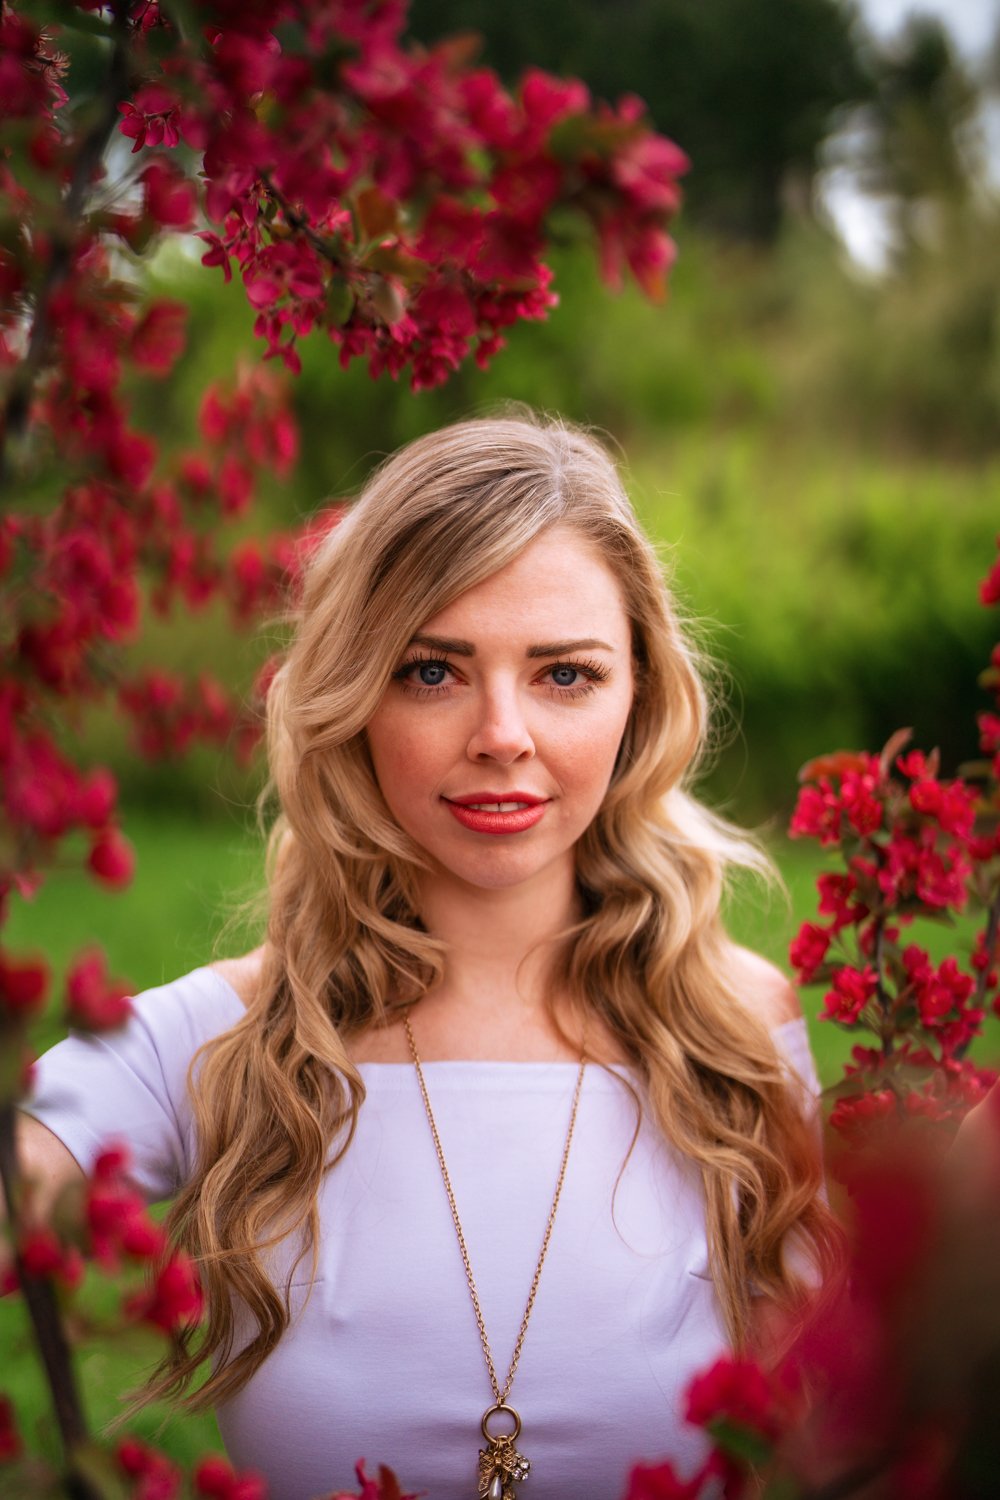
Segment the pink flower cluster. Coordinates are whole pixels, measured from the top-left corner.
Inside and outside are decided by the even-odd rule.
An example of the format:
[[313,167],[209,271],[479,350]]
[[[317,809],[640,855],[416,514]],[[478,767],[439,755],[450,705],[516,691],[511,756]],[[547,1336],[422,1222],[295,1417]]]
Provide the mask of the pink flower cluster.
[[[259,703],[244,705],[206,673],[189,683],[156,671],[128,672],[125,653],[141,630],[145,598],[161,613],[224,598],[239,625],[283,601],[318,534],[339,512],[297,535],[220,547],[219,523],[247,515],[262,472],[286,476],[297,455],[297,431],[279,382],[267,370],[241,371],[231,392],[213,387],[201,401],[199,448],[164,466],[152,437],[134,426],[122,380],[167,377],[184,346],[186,307],[173,300],[142,301],[117,266],[164,235],[202,233],[206,264],[238,269],[267,351],[295,371],[298,340],[317,327],[338,345],[342,362],[363,356],[374,374],[409,371],[415,387],[437,384],[471,351],[485,364],[513,321],[543,316],[555,299],[543,257],[548,212],[571,210],[593,226],[609,280],[628,266],[651,295],[660,295],[672,252],[665,228],[678,203],[683,153],[648,129],[638,100],[594,107],[583,85],[532,71],[513,94],[487,69],[473,67],[467,43],[404,44],[405,5],[393,0],[362,6],[355,0],[262,0],[250,7],[219,0],[189,36],[152,0],[123,7],[117,42],[134,92],[117,102],[120,128],[138,157],[135,180],[118,191],[102,175],[100,142],[86,138],[87,112],[66,112],[68,76],[57,23],[45,29],[7,4],[0,17],[0,113],[28,164],[19,176],[14,155],[0,156],[0,185],[13,225],[0,246],[0,462],[16,465],[29,490],[50,470],[62,497],[47,513],[32,506],[0,518],[0,583],[7,625],[0,654],[0,808],[13,854],[0,867],[0,900],[35,883],[67,837],[83,829],[90,872],[113,888],[129,881],[133,857],[115,822],[116,788],[107,773],[82,773],[53,725],[107,697],[131,717],[140,754],[175,755],[205,737],[247,755],[259,732]],[[101,28],[101,7],[79,0],[82,26]],[[58,23],[73,30],[73,4]]]
[[[966,766],[964,778],[942,779],[937,756],[906,748],[907,733],[894,736],[881,755],[840,751],[807,764],[789,832],[841,851],[845,868],[819,875],[819,921],[805,921],[790,947],[790,961],[801,983],[827,985],[821,1017],[852,1029],[866,1027],[876,1034],[877,1049],[855,1048],[855,1063],[847,1072],[853,1088],[837,1100],[831,1118],[835,1127],[856,1144],[866,1130],[875,1130],[899,1110],[936,1119],[959,1117],[983,1097],[993,1077],[965,1057],[981,1030],[988,1005],[1000,1012],[1000,712],[979,715],[980,748],[988,759]],[[963,912],[974,901],[988,914],[966,968],[952,955],[936,964],[922,946],[901,936],[916,921],[950,919]],[[981,681],[1000,699],[1000,645]],[[994,603],[996,565],[981,589],[984,602]]]
[[[91,875],[112,890],[131,881],[135,856],[117,821],[117,786],[108,770],[81,771],[53,728],[69,703],[87,704],[111,697],[133,725],[136,749],[148,758],[182,754],[196,739],[233,747],[245,759],[260,736],[259,703],[244,703],[205,671],[192,680],[152,669],[128,673],[124,649],[140,627],[141,578],[151,581],[152,606],[165,614],[178,601],[197,609],[220,595],[240,622],[278,600],[297,575],[319,528],[272,542],[266,579],[247,580],[246,543],[226,556],[211,525],[220,517],[245,511],[263,470],[285,474],[296,456],[297,432],[281,391],[269,371],[241,372],[232,392],[216,387],[206,393],[202,413],[203,451],[180,458],[173,476],[143,478],[137,487],[108,471],[68,485],[57,508],[47,515],[9,513],[0,524],[0,585],[12,630],[6,655],[0,646],[0,816],[11,831],[12,862],[0,866],[0,923],[12,892],[32,894],[65,840],[82,832],[87,842],[83,862]],[[116,999],[87,954],[81,956],[68,985],[68,1010],[74,1024],[107,1025],[127,1014],[120,988]],[[0,1002],[27,1016],[42,1000],[48,971],[33,963],[31,981],[0,978]],[[0,954],[0,976],[20,973],[18,964]]]
[[[109,976],[105,956],[97,949],[88,949],[78,955],[67,972],[65,984],[65,1020],[67,1024],[82,1029],[96,1031],[120,1026],[130,1012],[127,985]],[[49,970],[44,958],[28,958],[17,961],[10,959],[0,949],[0,1027],[6,1022],[21,1025],[41,1012],[44,1007],[49,980]]]
[[58,1231],[49,1224],[28,1222],[19,1229],[15,1242],[17,1261],[6,1274],[2,1290],[13,1291],[23,1276],[54,1279],[70,1291],[80,1286],[86,1257],[107,1273],[116,1276],[125,1266],[145,1266],[149,1273],[146,1285],[125,1297],[121,1308],[127,1321],[146,1324],[170,1336],[201,1320],[203,1299],[195,1268],[187,1255],[169,1247],[163,1230],[150,1216],[144,1202],[128,1179],[129,1154],[123,1147],[113,1146],[101,1152],[86,1183],[77,1224],[64,1214]]
[[[127,1500],[180,1500],[186,1489],[181,1469],[158,1450],[133,1437],[129,1437],[118,1444],[115,1455],[118,1472],[127,1485]],[[193,1493],[200,1500],[266,1500],[267,1489],[262,1477],[252,1472],[237,1472],[221,1456],[211,1455],[198,1462],[193,1473]]]
[[[148,616],[224,603],[238,628],[294,598],[305,558],[341,513],[335,506],[293,535],[247,540],[246,522],[263,475],[288,475],[299,446],[285,379],[300,367],[299,341],[315,329],[335,344],[341,364],[363,358],[373,375],[407,373],[415,389],[439,384],[470,354],[485,366],[518,320],[544,317],[556,300],[544,256],[550,213],[575,215],[593,234],[609,282],[629,271],[651,297],[661,297],[673,250],[666,229],[678,202],[683,153],[650,131],[638,100],[594,106],[583,85],[532,71],[515,93],[473,62],[467,39],[426,49],[402,40],[407,12],[402,0],[215,0],[198,7],[197,25],[154,0],[69,0],[46,17],[0,6],[0,191],[7,215],[0,241],[0,477],[17,500],[0,519],[0,927],[12,900],[35,897],[48,868],[78,865],[111,890],[131,880],[135,856],[119,825],[117,784],[106,770],[81,767],[77,732],[92,708],[114,707],[131,726],[138,754],[176,756],[200,739],[250,754],[275,662],[265,663],[248,704],[206,672],[187,679],[129,659]],[[166,460],[153,436],[138,426],[125,391],[169,376],[185,346],[186,308],[176,300],[143,298],[139,259],[166,236],[184,236],[229,280],[236,267],[267,358],[277,361],[204,393],[196,448]],[[201,1294],[192,1264],[167,1246],[128,1181],[125,1161],[114,1151],[100,1158],[74,1237],[40,1224],[16,1227],[21,1274],[67,1291],[78,1283],[85,1253],[114,1275],[145,1265],[150,1283],[126,1301],[125,1314],[176,1337],[201,1316]],[[0,949],[0,1025],[6,1050],[0,1101],[3,1128],[31,1078],[27,1030],[52,985],[45,960]],[[91,948],[70,963],[65,990],[66,1020],[93,1030],[120,1024],[129,1013],[128,987]],[[168,1500],[182,1482],[171,1463],[132,1439],[117,1450],[119,1488],[137,1500]],[[262,1483],[212,1458],[195,1471],[194,1492],[216,1500],[260,1500]],[[357,1468],[365,1500],[402,1500],[398,1482],[386,1468],[374,1480]],[[0,1399],[0,1460],[17,1462],[21,1449],[11,1409]],[[130,172],[108,148],[118,128],[132,148]],[[58,1483],[37,1463],[30,1486]],[[243,528],[235,547],[225,534],[231,522]]]
[[[995,1473],[997,1442],[993,1391],[1000,1344],[1000,1264],[994,1250],[1000,1233],[1000,1090],[980,1117],[974,1149],[943,1151],[943,1135],[920,1129],[920,1108],[900,1112],[891,1090],[883,1089],[854,1099],[851,1198],[843,1275],[833,1277],[805,1304],[772,1319],[769,1341],[738,1357],[724,1357],[689,1383],[685,1413],[712,1441],[712,1451],[694,1472],[681,1473],[672,1461],[634,1467],[623,1500],[815,1500],[819,1496],[867,1495],[912,1500],[949,1500],[982,1493],[977,1476]],[[879,1131],[878,1151],[863,1150],[875,1126]]]
[[222,6],[199,54],[169,46],[161,23],[143,69],[147,80],[121,108],[120,130],[151,157],[142,218],[120,229],[126,237],[143,232],[147,219],[180,230],[193,223],[192,181],[164,153],[183,143],[204,155],[204,211],[217,228],[203,231],[205,265],[238,269],[269,355],[298,371],[297,340],[319,327],[339,346],[341,362],[365,358],[373,376],[409,371],[415,390],[439,384],[471,351],[482,366],[503,346],[503,330],[520,319],[544,317],[555,299],[543,253],[546,217],[555,208],[572,210],[593,226],[605,276],[616,284],[627,267],[651,297],[661,297],[674,250],[665,229],[680,200],[677,180],[688,164],[681,150],[649,130],[640,100],[594,107],[584,86],[531,69],[513,95],[490,69],[470,67],[467,44],[445,42],[428,49],[401,41],[406,6],[384,3],[361,12],[354,0],[327,0],[321,5],[272,1],[247,12]]
[[691,1476],[682,1477],[671,1460],[655,1465],[635,1465],[629,1476],[624,1500],[696,1500],[722,1492],[730,1500],[756,1492],[751,1465],[767,1460],[772,1450],[806,1408],[800,1388],[790,1367],[769,1373],[754,1357],[723,1356],[692,1380],[686,1391],[685,1414],[687,1421],[705,1430],[714,1443],[713,1452]]

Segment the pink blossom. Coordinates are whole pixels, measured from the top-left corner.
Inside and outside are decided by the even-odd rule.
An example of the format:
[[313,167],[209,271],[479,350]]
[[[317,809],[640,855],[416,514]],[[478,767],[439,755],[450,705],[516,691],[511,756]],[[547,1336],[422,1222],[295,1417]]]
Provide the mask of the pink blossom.
[[134,1483],[128,1500],[174,1500],[181,1492],[182,1475],[173,1463],[163,1454],[143,1443],[139,1439],[129,1436],[117,1445],[116,1457],[120,1472]]
[[1000,557],[994,563],[989,573],[980,586],[980,601],[987,606],[994,605],[1000,603]]
[[20,1021],[26,1020],[39,1012],[44,1005],[49,981],[48,965],[40,959],[14,961],[0,950],[0,1017]]
[[118,1027],[123,1024],[131,1012],[128,987],[120,981],[112,981],[108,975],[105,955],[98,950],[90,948],[78,956],[68,972],[66,983],[67,1019],[71,1025],[97,1031]]
[[877,977],[874,968],[867,963],[861,971],[848,964],[837,970],[833,977],[833,987],[824,997],[823,1019],[832,1019],[842,1024],[854,1024],[858,1019],[861,1012],[876,993]]
[[130,884],[134,873],[135,858],[132,846],[120,831],[112,826],[100,831],[93,843],[87,861],[88,867],[98,880],[113,888],[120,888]]
[[156,1270],[151,1286],[127,1299],[126,1312],[132,1319],[145,1322],[170,1335],[200,1321],[203,1309],[203,1298],[194,1265],[183,1251],[177,1250]]
[[873,1129],[895,1118],[897,1112],[896,1097],[888,1088],[864,1093],[859,1096],[839,1099],[834,1106],[830,1116],[830,1126],[848,1141],[856,1146],[865,1144]]
[[17,1428],[13,1404],[8,1396],[0,1393],[0,1463],[6,1463],[18,1458],[21,1453],[23,1445]]
[[686,1418],[691,1423],[711,1429],[713,1424],[721,1422],[748,1429],[771,1442],[778,1437],[787,1419],[787,1399],[754,1360],[723,1356],[691,1382],[686,1391]]
[[169,148],[177,145],[180,139],[180,113],[176,99],[166,89],[154,84],[146,84],[136,93],[132,102],[124,101],[117,106],[124,118],[118,123],[121,134],[134,139],[133,154],[145,146],[163,146]]
[[150,1261],[159,1258],[166,1249],[166,1233],[151,1217],[142,1198],[128,1183],[129,1152],[124,1146],[105,1147],[98,1157],[86,1187],[85,1216],[91,1252],[104,1268],[113,1272],[118,1270],[123,1257],[133,1260]]
[[162,158],[155,158],[146,168],[141,178],[144,190],[144,210],[155,225],[162,229],[187,230],[194,225],[197,200],[195,188],[183,171],[173,163]]
[[150,306],[132,332],[130,347],[131,358],[138,368],[154,374],[167,374],[183,351],[185,341],[184,326],[187,316],[187,306],[178,302],[160,301]]
[[211,1455],[198,1463],[194,1475],[195,1493],[207,1500],[266,1500],[267,1489],[264,1478],[250,1471],[238,1473],[221,1456]]
[[831,942],[831,931],[806,921],[801,927],[789,950],[789,961],[792,967],[798,970],[800,982],[808,983],[824,961]]

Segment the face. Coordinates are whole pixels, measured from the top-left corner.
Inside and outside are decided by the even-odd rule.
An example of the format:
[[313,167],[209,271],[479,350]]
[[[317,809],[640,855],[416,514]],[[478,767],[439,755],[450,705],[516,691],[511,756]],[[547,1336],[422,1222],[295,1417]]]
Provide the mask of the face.
[[402,657],[367,732],[376,775],[389,809],[403,830],[426,852],[435,871],[484,889],[543,882],[572,868],[574,846],[598,811],[606,791],[632,703],[631,631],[618,582],[591,543],[569,528],[555,527],[536,538],[509,564],[424,622]]

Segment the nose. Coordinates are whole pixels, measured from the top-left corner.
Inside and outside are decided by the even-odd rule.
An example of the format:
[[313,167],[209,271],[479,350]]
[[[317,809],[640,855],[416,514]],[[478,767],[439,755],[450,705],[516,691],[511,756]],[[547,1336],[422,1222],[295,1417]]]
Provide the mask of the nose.
[[497,685],[484,690],[477,702],[477,716],[467,747],[468,759],[481,763],[490,761],[505,765],[535,756],[535,746],[525,718],[524,707],[514,686]]

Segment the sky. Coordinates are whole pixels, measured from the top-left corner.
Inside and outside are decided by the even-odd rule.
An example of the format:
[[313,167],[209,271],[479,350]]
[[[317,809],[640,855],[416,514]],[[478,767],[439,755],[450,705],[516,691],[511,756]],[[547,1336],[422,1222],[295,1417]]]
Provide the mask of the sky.
[[989,45],[1000,17],[1000,8],[995,0],[920,0],[919,4],[912,0],[859,0],[859,8],[869,25],[880,35],[890,35],[897,31],[908,14],[915,10],[938,14],[944,18],[965,55],[970,58],[982,53]]
[[[890,37],[898,32],[909,14],[916,11],[938,15],[945,21],[966,63],[975,68],[982,60],[1000,30],[1000,0],[856,0],[864,21],[878,37]],[[889,231],[886,211],[858,190],[849,172],[841,169],[823,174],[820,187],[821,200],[833,219],[853,259],[863,268],[877,272],[886,264]],[[982,119],[995,181],[1000,182],[1000,106],[994,105]]]

